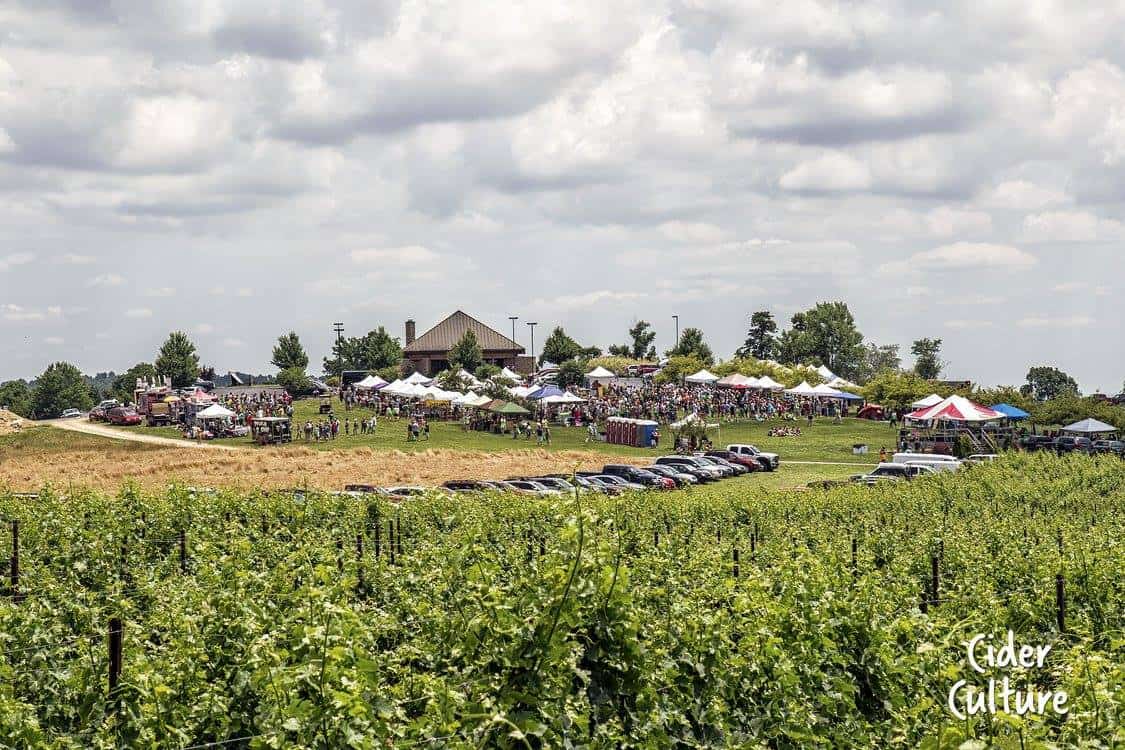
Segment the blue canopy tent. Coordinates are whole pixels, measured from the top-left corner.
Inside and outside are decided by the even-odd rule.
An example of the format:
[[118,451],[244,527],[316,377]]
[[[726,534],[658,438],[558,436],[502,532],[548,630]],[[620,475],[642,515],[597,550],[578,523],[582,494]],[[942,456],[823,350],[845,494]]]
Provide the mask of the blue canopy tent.
[[832,397],[841,398],[850,401],[862,401],[865,399],[861,396],[843,391],[837,391],[837,395]]
[[1005,415],[1008,419],[1015,420],[1022,420],[1030,418],[1030,413],[1006,403],[992,405],[990,408]]
[[527,398],[530,400],[538,400],[550,396],[560,396],[564,395],[564,391],[553,385],[548,385],[528,394]]

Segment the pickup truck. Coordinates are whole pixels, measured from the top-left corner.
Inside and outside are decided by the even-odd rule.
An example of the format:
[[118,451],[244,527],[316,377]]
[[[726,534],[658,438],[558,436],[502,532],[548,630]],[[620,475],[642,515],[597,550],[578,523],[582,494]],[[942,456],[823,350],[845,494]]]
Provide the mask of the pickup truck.
[[761,451],[752,445],[746,444],[731,444],[726,446],[726,450],[733,453],[754,458],[758,461],[764,471],[775,471],[780,466],[780,458],[778,454],[774,453],[766,453]]

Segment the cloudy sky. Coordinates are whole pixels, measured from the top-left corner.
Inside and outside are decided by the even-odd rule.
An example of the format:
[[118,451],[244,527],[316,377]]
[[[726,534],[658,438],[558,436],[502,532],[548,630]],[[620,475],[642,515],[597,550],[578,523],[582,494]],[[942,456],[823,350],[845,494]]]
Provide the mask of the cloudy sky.
[[267,371],[271,343],[282,331],[298,330],[318,364],[338,319],[351,335],[417,318],[420,331],[458,307],[506,331],[509,316],[539,323],[537,343],[558,323],[585,344],[610,345],[639,317],[655,322],[661,349],[673,340],[671,316],[703,328],[717,353],[727,357],[741,341],[749,312],[766,307],[782,319],[820,300],[845,299],[869,341],[904,345],[923,335],[945,339],[946,376],[986,383],[1020,383],[1030,364],[1055,364],[1074,374],[1085,390],[1119,391],[1125,372],[1122,242],[1125,238],[1125,7],[1122,3],[1039,0],[953,1],[932,12],[921,3],[727,0],[570,0],[564,3],[429,2],[362,0],[10,0],[0,5],[0,378],[35,376],[51,361],[68,358],[90,373],[148,360],[169,329],[192,331],[204,361],[223,369]]

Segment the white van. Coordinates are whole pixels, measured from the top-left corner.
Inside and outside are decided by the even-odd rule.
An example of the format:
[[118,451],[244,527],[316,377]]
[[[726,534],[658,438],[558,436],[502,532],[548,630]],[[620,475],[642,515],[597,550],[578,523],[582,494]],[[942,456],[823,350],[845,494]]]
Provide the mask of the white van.
[[952,456],[941,454],[910,452],[895,453],[892,459],[894,463],[907,463],[912,461],[931,462],[936,462],[941,461],[955,463],[961,463],[958,459]]
[[950,461],[914,459],[907,459],[904,463],[909,466],[927,467],[935,471],[940,471],[955,472],[961,469],[963,465],[961,461],[957,460]]

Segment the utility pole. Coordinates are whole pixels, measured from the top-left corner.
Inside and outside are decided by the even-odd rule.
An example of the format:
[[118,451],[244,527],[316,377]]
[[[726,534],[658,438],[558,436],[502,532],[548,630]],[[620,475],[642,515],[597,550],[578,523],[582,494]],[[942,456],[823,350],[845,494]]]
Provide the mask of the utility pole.
[[531,345],[531,354],[533,361],[533,368],[537,368],[535,353],[534,334],[534,327],[539,323],[535,322],[527,322],[526,325],[530,327]]
[[679,339],[679,314],[672,316],[675,323],[675,341],[674,348],[678,347]]
[[340,322],[335,322],[333,325],[333,329],[336,334],[338,362],[340,388],[341,394],[343,390],[342,375],[343,371],[342,360],[342,334],[344,330],[344,324]]
[[518,319],[518,316],[508,316],[508,318],[511,322],[512,330],[512,339],[514,343],[516,341],[515,324]]

